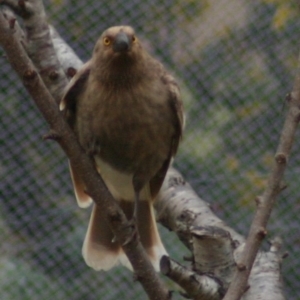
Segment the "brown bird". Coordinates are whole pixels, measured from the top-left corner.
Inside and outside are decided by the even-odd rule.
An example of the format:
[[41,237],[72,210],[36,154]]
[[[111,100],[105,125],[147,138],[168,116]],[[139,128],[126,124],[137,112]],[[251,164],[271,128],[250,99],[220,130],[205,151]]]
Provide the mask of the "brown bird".
[[[159,271],[159,263],[161,256],[166,254],[157,229],[153,206],[155,198],[159,191],[172,158],[175,154],[182,134],[183,122],[183,112],[179,89],[177,84],[172,76],[168,74],[161,64],[147,53],[136,36],[134,30],[128,26],[117,26],[106,29],[95,45],[92,57],[77,73],[70,82],[59,108],[64,111],[67,120],[79,139],[80,143],[87,153],[93,157],[96,167],[108,188],[129,219],[133,218],[136,223],[141,242],[145,249],[155,269]],[[107,270],[120,263],[132,269],[131,265],[122,250],[121,246],[115,239],[108,225],[104,214],[99,207],[94,205],[83,247],[83,255],[86,262],[89,266],[97,270]],[[87,207],[92,203],[92,199],[84,192],[85,188],[80,175],[76,173],[70,163],[70,170],[77,200],[80,207]]]

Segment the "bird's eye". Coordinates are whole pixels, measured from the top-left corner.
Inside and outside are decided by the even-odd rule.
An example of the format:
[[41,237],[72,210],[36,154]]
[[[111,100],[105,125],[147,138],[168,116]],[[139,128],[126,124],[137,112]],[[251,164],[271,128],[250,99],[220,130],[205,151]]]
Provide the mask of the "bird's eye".
[[103,39],[103,43],[105,46],[109,46],[111,43],[111,41],[108,37],[104,37]]
[[134,34],[132,37],[132,41],[134,44],[137,40],[137,38]]

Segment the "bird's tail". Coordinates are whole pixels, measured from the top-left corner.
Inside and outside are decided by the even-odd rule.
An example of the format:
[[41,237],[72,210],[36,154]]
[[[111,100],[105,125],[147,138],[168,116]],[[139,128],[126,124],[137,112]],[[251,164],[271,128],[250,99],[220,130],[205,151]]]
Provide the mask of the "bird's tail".
[[[132,266],[124,253],[120,244],[115,239],[107,223],[105,215],[98,206],[94,205],[88,228],[83,247],[83,256],[87,264],[88,265],[96,270],[108,270],[117,265],[121,264],[132,270]],[[156,222],[152,202],[143,200],[140,200],[138,206],[137,226],[141,242],[147,253],[156,271],[159,271],[159,263],[162,256],[167,254],[167,253],[161,241]],[[120,205],[129,220],[131,219],[133,214],[134,202],[130,201],[120,200]]]

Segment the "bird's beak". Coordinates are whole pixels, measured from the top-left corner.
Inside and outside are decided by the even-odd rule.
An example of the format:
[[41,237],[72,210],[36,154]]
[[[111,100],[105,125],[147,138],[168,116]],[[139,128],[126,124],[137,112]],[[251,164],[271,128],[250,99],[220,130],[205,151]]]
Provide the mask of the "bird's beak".
[[119,32],[116,36],[115,39],[113,46],[113,47],[114,52],[127,52],[131,47],[131,41],[128,36],[128,35],[123,32]]

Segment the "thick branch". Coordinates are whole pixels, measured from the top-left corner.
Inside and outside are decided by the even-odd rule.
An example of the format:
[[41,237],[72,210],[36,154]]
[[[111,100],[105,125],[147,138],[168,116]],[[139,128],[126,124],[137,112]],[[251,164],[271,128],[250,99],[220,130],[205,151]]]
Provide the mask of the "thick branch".
[[[223,283],[225,288],[232,279],[233,271],[236,269],[233,263],[231,250],[233,250],[234,260],[239,262],[242,254],[245,248],[245,243],[243,237],[230,228],[211,211],[207,203],[197,196],[190,186],[183,178],[179,172],[171,168],[168,172],[156,204],[159,220],[164,226],[177,233],[179,237],[187,247],[191,250],[194,255],[194,268],[199,271],[208,272],[213,274]],[[282,286],[279,279],[280,275],[281,256],[278,251],[271,254],[269,253],[260,252],[255,262],[255,269],[251,273],[250,283],[256,285],[249,288],[243,299],[252,300],[264,297],[264,291],[265,290],[277,290],[276,297],[274,296],[273,300],[280,300],[284,299],[282,295]],[[261,276],[264,276],[264,290],[263,290],[256,286],[260,281]],[[244,265],[237,265],[237,268],[243,270]],[[194,249],[195,241],[197,239],[197,249]],[[201,233],[197,229],[201,225]],[[271,266],[267,272],[266,266]],[[181,272],[178,267],[175,272]],[[201,262],[201,267],[197,262]],[[213,242],[213,250],[211,248]]]
[[188,248],[192,250],[191,240],[191,236],[190,232],[192,227],[217,227],[229,233],[233,241],[239,244],[244,243],[244,238],[233,229],[228,226],[212,212],[208,204],[199,197],[178,171],[173,168],[170,168],[167,174],[162,187],[160,191],[155,205],[158,215],[158,221],[170,230],[176,232],[179,237]]
[[280,268],[283,256],[280,252],[281,245],[281,241],[276,237],[271,244],[270,251],[266,253],[259,253],[254,263],[249,279],[249,286],[251,287],[247,291],[243,296],[242,300],[250,300],[257,299],[259,294],[265,300],[285,300],[282,290],[283,290],[283,281],[281,275],[281,268]]
[[[235,248],[243,244],[244,240],[239,234],[229,227],[212,212],[207,203],[197,196],[188,183],[183,178],[179,172],[171,168],[168,172],[156,202],[156,208],[158,215],[158,219],[163,225],[176,233],[182,241],[191,251],[193,255],[192,261],[193,263],[193,269],[202,274],[209,274],[219,279],[223,287],[225,291],[228,287],[236,267],[234,255]],[[177,273],[181,270],[177,268]]]
[[194,269],[206,274],[211,274],[222,281],[224,289],[226,290],[231,282],[233,273],[236,267],[233,253],[236,245],[233,242],[228,232],[218,227],[208,226],[206,227],[200,227],[192,228],[191,232],[192,234],[193,251],[194,257]]
[[224,291],[222,286],[219,281],[211,276],[205,275],[200,275],[182,266],[173,260],[166,256],[162,257],[160,265],[162,274],[167,276],[183,288],[186,292],[188,297],[197,300],[219,300],[222,298]]
[[49,24],[50,33],[53,45],[55,52],[60,64],[62,67],[64,71],[69,77],[73,77],[74,73],[83,65],[83,63],[69,46],[60,36],[55,29],[50,25]]
[[[29,58],[24,48],[14,34],[14,30],[10,28],[8,21],[0,11],[0,43],[4,49],[8,59],[12,66],[19,76],[27,90],[33,99],[51,128],[52,135],[59,143],[72,162],[72,164],[83,177],[86,186],[89,193],[97,205],[107,213],[108,218],[112,230],[117,239],[122,242],[132,235],[132,228],[129,226],[124,214],[108,191],[90,159],[83,151],[77,141],[76,137],[62,117],[53,99]],[[136,273],[137,279],[140,281],[150,298],[159,300],[170,299],[169,291],[163,285],[148,259],[146,254],[143,248],[137,239],[131,239],[123,248],[131,263]]]

